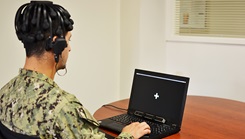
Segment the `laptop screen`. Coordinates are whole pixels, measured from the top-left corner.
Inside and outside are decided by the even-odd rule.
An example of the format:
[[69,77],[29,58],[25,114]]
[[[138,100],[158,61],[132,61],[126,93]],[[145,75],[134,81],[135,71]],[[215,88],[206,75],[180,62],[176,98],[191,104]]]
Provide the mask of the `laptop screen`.
[[145,113],[143,114],[151,115],[164,118],[166,121],[166,123],[176,124],[177,126],[181,125],[184,109],[187,92],[189,80],[189,78],[185,77],[178,76],[160,73],[136,69],[134,75],[129,106],[129,111],[137,111]]

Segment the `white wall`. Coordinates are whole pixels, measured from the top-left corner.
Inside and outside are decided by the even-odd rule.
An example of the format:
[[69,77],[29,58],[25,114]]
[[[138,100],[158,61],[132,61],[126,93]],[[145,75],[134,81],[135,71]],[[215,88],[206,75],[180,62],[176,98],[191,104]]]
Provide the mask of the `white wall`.
[[133,0],[135,1],[129,0],[122,0],[120,6],[121,4],[121,10],[120,8],[121,13],[120,16],[121,20],[120,29],[120,77],[120,97],[123,98],[127,98],[129,97],[132,83],[132,79],[135,67],[138,65],[139,61],[139,23],[140,17],[139,19],[140,11],[140,0]]
[[220,97],[225,98],[243,101],[245,101],[245,84],[244,86],[245,80],[245,46],[230,45],[214,44],[199,43],[183,42],[168,42],[166,47],[167,56],[166,61],[167,72],[177,74],[188,76],[191,78],[190,82],[189,91],[188,93],[192,95],[199,95]]
[[[119,0],[82,0],[80,1],[74,0],[74,2],[63,0],[64,4],[70,12],[75,21],[75,25],[71,42],[72,46],[72,50],[68,65],[68,74],[64,77],[60,77],[56,78],[60,86],[66,90],[76,95],[79,99],[92,113],[101,106],[106,103],[114,101],[119,99],[119,73],[118,73],[120,64],[119,61],[120,56],[119,33],[119,27],[120,17],[118,16],[120,13],[120,5]],[[62,4],[59,0],[55,0],[58,2]]]
[[0,9],[0,18],[1,16],[0,28],[1,32],[0,37],[1,42],[0,59],[0,64],[1,68],[0,77],[1,75],[0,85],[1,87],[13,77],[18,74],[18,68],[23,67],[25,56],[25,52],[22,45],[21,44],[18,40],[16,34],[15,36],[14,24],[14,20],[15,12],[16,12],[19,5],[23,3],[23,2],[15,0],[17,1],[10,2],[6,0],[1,0]]
[[[120,93],[121,98],[128,97],[131,87],[133,71],[134,68],[141,68],[191,77],[188,94],[191,95],[198,95],[219,97],[241,101],[245,101],[245,52],[245,39],[237,38],[219,38],[197,37],[183,37],[174,35],[174,19],[175,15],[174,10],[174,0],[148,0],[126,1],[121,1],[121,21],[121,48],[121,76],[120,80],[121,94]],[[129,6],[134,5],[134,9]]]
[[166,0],[166,14],[168,15],[166,19],[166,66],[166,72],[187,76],[191,77],[190,83],[189,90],[188,94],[193,95],[198,95],[211,96],[232,99],[241,101],[245,102],[245,39],[237,38],[227,38],[191,37],[178,36],[174,35],[174,6],[174,1],[170,0]]
[[120,83],[120,98],[127,98],[130,96],[131,88],[133,77],[134,69],[137,68],[163,72],[165,68],[165,49],[164,45],[165,43],[164,39],[165,13],[164,7],[166,2],[162,0],[122,0],[121,3],[121,48],[121,52]]

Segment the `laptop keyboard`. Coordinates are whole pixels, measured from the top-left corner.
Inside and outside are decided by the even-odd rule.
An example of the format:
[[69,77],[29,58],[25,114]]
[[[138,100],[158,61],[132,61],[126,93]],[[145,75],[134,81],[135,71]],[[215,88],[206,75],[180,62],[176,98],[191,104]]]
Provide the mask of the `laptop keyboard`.
[[175,126],[171,126],[164,124],[154,122],[148,121],[150,120],[145,120],[141,118],[135,117],[137,116],[132,116],[127,114],[123,114],[121,115],[115,116],[110,118],[110,119],[123,124],[123,125],[127,125],[133,122],[145,122],[149,125],[151,129],[151,133],[156,134],[157,134],[170,131],[171,130],[175,130]]

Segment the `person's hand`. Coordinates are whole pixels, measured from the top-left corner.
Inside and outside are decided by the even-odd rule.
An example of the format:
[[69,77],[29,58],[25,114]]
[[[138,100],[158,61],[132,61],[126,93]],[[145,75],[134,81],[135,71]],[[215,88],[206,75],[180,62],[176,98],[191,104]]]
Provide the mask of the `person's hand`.
[[131,134],[134,138],[134,139],[138,139],[144,135],[146,134],[150,134],[151,130],[150,131],[150,127],[146,122],[138,123],[140,122],[135,122],[133,123],[132,123],[123,128],[122,132]]

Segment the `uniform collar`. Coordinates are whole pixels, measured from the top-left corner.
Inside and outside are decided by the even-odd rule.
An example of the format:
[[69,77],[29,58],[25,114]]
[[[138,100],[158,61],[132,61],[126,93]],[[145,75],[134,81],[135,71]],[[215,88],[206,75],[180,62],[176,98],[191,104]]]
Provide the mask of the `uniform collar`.
[[27,76],[32,78],[36,78],[40,80],[42,80],[48,83],[53,86],[58,86],[53,80],[44,74],[40,73],[36,71],[24,69],[21,68],[19,71],[20,76]]

